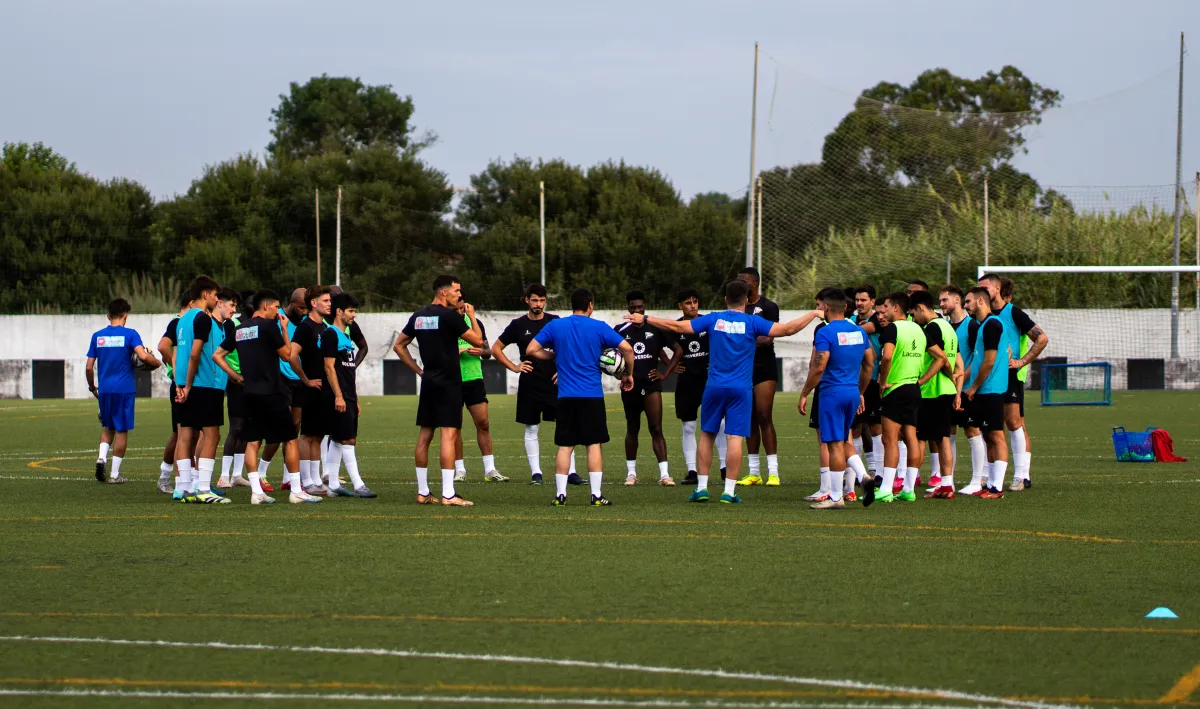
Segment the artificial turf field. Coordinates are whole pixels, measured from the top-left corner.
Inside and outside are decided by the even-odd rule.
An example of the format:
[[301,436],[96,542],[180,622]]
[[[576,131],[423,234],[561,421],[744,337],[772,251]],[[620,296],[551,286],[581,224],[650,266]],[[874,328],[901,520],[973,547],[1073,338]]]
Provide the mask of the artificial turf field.
[[[551,508],[553,486],[531,487],[512,396],[492,397],[497,464],[514,482],[485,485],[468,423],[469,510],[417,506],[411,459],[415,397],[364,400],[359,463],[378,500],[336,499],[318,505],[251,507],[246,487],[232,491],[232,506],[176,504],[153,489],[168,420],[165,400],[142,400],[123,471],[133,484],[107,487],[92,480],[97,428],[93,401],[0,401],[0,637],[0,706],[175,706],[222,700],[222,706],[323,706],[376,702],[510,705],[875,707],[1063,704],[1121,707],[1160,702],[1200,706],[1200,606],[1200,471],[1197,464],[1117,464],[1110,443],[1111,426],[1168,428],[1181,455],[1200,457],[1200,397],[1195,393],[1115,393],[1113,407],[1029,408],[1035,489],[993,501],[965,498],[815,512],[799,499],[817,487],[814,436],[795,412],[796,394],[780,394],[776,405],[783,487],[744,489],[742,506],[686,504],[688,488],[658,488],[648,437],[643,430],[639,487],[623,488],[622,414],[612,397],[605,486],[612,508],[587,507],[586,488],[571,488],[569,507]],[[672,473],[682,479],[678,424],[667,404]],[[960,486],[970,478],[966,442],[959,446]],[[1157,605],[1172,608],[1177,620],[1143,619]],[[549,425],[543,427],[543,467],[552,470]],[[279,484],[278,459],[269,478]]]

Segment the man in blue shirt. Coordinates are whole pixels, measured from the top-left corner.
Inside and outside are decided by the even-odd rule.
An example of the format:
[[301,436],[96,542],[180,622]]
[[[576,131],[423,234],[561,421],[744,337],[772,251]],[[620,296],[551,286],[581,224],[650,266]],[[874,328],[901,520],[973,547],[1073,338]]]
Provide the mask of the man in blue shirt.
[[814,355],[809,374],[800,397],[800,413],[806,413],[808,395],[819,386],[819,441],[828,448],[829,461],[828,497],[809,506],[814,509],[844,509],[845,482],[849,482],[849,491],[853,491],[853,481],[860,471],[865,472],[849,434],[856,415],[865,411],[865,394],[874,366],[874,354],[864,329],[846,319],[847,296],[841,289],[827,287],[819,296],[827,325],[814,335]]
[[555,507],[566,504],[567,482],[572,452],[577,445],[585,446],[591,490],[590,504],[599,506],[612,504],[602,495],[601,485],[603,466],[602,444],[610,441],[598,360],[605,349],[617,347],[624,359],[624,375],[622,379],[622,392],[631,391],[634,385],[633,373],[634,359],[633,349],[623,336],[605,323],[591,319],[594,308],[592,292],[579,287],[571,295],[572,316],[549,321],[530,343],[525,354],[539,360],[555,359],[558,378],[558,403],[556,420],[555,443],[558,447],[555,474],[556,488]]
[[774,323],[758,315],[748,315],[745,311],[751,288],[742,280],[729,282],[725,287],[726,312],[710,313],[692,320],[677,321],[651,317],[636,313],[627,315],[625,319],[635,323],[646,322],[663,330],[686,335],[707,331],[709,339],[709,376],[701,407],[701,438],[697,461],[697,489],[688,500],[695,502],[708,502],[707,482],[716,436],[724,418],[727,443],[725,487],[720,499],[722,503],[741,503],[734,490],[742,459],[743,440],[750,435],[753,404],[755,354],[759,337],[778,338],[796,334],[822,313],[815,310],[787,323]]
[[[97,481],[112,484],[122,484],[128,481],[120,475],[120,468],[126,449],[128,432],[134,428],[136,386],[132,356],[134,355],[151,369],[161,367],[161,362],[145,348],[138,333],[125,326],[131,306],[125,299],[118,298],[109,303],[107,311],[109,326],[93,334],[90,341],[85,372],[89,390],[99,401],[100,419],[103,427],[95,473]],[[110,444],[113,452],[113,461],[110,473],[106,478],[105,470]],[[97,369],[99,373],[98,387],[96,377]]]

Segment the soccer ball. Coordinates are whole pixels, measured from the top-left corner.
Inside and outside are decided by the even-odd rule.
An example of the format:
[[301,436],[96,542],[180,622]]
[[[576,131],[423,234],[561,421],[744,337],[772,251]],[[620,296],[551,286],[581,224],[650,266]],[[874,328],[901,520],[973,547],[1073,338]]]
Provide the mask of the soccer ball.
[[[131,363],[134,369],[138,371],[148,371],[152,368],[148,364],[142,361],[138,356],[136,352],[131,353]],[[148,348],[146,348],[147,353],[157,358],[157,356],[153,351]]]
[[614,348],[604,349],[599,360],[599,366],[602,372],[619,379],[624,376],[625,368],[625,361],[619,350]]

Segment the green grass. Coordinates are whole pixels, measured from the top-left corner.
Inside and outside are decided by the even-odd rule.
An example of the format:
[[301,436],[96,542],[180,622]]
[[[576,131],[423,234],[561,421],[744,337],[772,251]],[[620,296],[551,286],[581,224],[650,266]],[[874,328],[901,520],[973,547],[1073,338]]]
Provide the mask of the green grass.
[[[0,402],[0,528],[6,542],[0,556],[0,635],[387,649],[583,660],[862,682],[1064,703],[1129,706],[1159,700],[1200,662],[1200,532],[1197,528],[1198,465],[1117,464],[1109,440],[1112,425],[1167,427],[1183,456],[1198,456],[1200,400],[1195,393],[1119,393],[1111,408],[1030,408],[1036,489],[999,500],[924,501],[818,514],[800,502],[817,483],[814,436],[795,412],[795,395],[780,395],[777,408],[784,487],[747,489],[743,506],[685,504],[687,488],[624,487],[619,402],[611,399],[606,489],[614,507],[590,508],[584,490],[573,488],[569,507],[550,508],[553,486],[529,487],[520,427],[512,423],[513,398],[492,398],[498,464],[515,482],[461,487],[476,508],[446,510],[415,505],[411,454],[415,400],[399,396],[365,401],[359,459],[378,500],[329,500],[318,506],[251,507],[242,488],[226,506],[175,505],[152,487],[166,430],[166,401],[142,401],[124,472],[134,484],[108,487],[91,481],[97,431],[93,402]],[[687,705],[827,705],[968,704],[972,702],[772,680],[466,659],[309,653],[281,650],[84,644],[0,639],[0,690],[313,694],[321,697],[280,701],[234,697],[221,705],[325,706],[355,702],[326,695],[499,698],[499,703],[544,699],[555,705],[584,700]],[[198,703],[203,699],[0,695],[0,706],[129,706]],[[682,477],[677,421],[668,416],[672,471]],[[643,481],[656,477],[646,434],[639,463]],[[1142,616],[1160,604],[1175,610],[1179,620],[1146,620]],[[550,469],[550,430],[543,431],[543,465]],[[467,459],[475,482],[481,474],[477,451]],[[960,448],[960,483],[969,465],[965,443]]]

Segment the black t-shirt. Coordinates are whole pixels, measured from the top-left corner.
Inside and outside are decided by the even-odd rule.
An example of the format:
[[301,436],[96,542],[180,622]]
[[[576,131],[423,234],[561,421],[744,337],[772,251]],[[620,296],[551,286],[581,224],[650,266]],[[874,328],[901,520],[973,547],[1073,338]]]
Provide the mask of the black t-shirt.
[[[355,353],[352,342],[344,333],[340,333],[331,325],[322,335],[320,339],[320,349],[323,363],[326,358],[333,358],[335,362],[334,367],[338,384],[344,400],[348,402],[357,400],[356,383],[356,370]],[[326,398],[331,402],[336,398],[323,366],[321,379],[325,382],[322,388]]]
[[194,339],[206,342],[210,336],[214,322],[209,314],[202,312],[197,314],[193,320],[193,335]]
[[897,334],[898,330],[895,323],[890,323],[880,331],[879,338],[881,347],[889,343],[895,345],[897,341]]
[[936,346],[944,350],[945,346],[941,329],[933,319],[925,325],[923,329],[926,339],[926,351],[930,350],[932,347]]
[[530,319],[527,314],[512,320],[499,337],[499,341],[506,345],[514,343],[517,347],[522,361],[529,361],[533,367],[533,372],[520,375],[520,384],[532,380],[550,380],[556,372],[556,367],[553,360],[544,360],[533,358],[527,358],[525,354],[529,345],[546,324],[559,316],[544,312],[542,319],[536,320]]
[[998,350],[1003,336],[1003,326],[1000,320],[996,319],[992,319],[987,321],[982,330],[984,350]]
[[[748,313],[756,314],[774,323],[780,322],[780,310],[778,305],[764,296],[760,296],[758,300],[753,306],[749,306]],[[755,353],[755,366],[764,366],[775,367],[776,354],[774,344],[758,346]]]
[[651,370],[657,369],[659,359],[663,347],[669,344],[661,331],[650,325],[636,326],[631,323],[621,323],[614,328],[632,346],[634,353],[634,361],[633,376],[635,380],[644,381],[648,380]]
[[430,304],[415,312],[403,329],[403,333],[416,341],[420,354],[426,383],[456,385],[462,383],[458,347],[458,338],[471,328],[458,311],[440,305]]
[[[682,349],[683,365],[686,369],[679,376],[686,379],[706,379],[709,365],[709,349],[707,331],[694,334],[681,334],[675,337],[675,341]],[[677,321],[685,320],[681,317]]]
[[[1011,315],[1014,323],[1018,331],[1019,335],[1026,335],[1036,326],[1033,320],[1022,310],[1015,306],[1011,306]],[[1017,356],[1021,353],[1013,353]]]
[[968,352],[973,352],[979,329],[979,322],[973,318],[971,318],[968,324]]
[[319,344],[320,337],[326,327],[323,322],[315,322],[309,317],[298,323],[291,341],[300,347],[299,360],[306,377],[313,380],[321,378],[323,371],[323,361]]
[[280,359],[277,352],[284,344],[284,338],[277,321],[264,318],[251,318],[235,328],[226,338],[220,347],[230,353],[236,350],[246,393],[257,395],[273,395],[281,392]]
[[178,337],[177,328],[180,318],[175,316],[169,323],[162,337],[168,339],[174,347],[178,345]]

